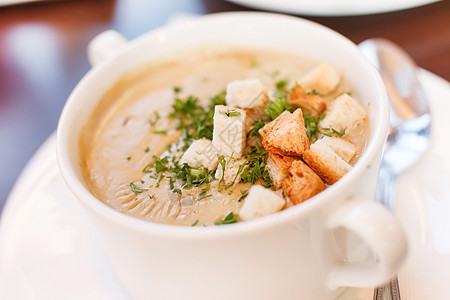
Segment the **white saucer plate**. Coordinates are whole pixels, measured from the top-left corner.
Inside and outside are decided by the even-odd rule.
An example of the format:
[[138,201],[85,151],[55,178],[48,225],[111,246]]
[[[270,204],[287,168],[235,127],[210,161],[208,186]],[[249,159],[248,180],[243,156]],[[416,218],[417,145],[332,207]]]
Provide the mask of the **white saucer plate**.
[[[128,300],[129,298],[112,271],[105,256],[95,231],[82,206],[65,185],[57,165],[55,149],[55,135],[53,134],[42,146],[29,163],[16,183],[4,209],[0,223],[0,299],[21,300],[58,300],[62,299],[85,300]],[[420,70],[420,80],[430,101],[433,118],[431,147],[423,159],[406,172],[399,178],[396,214],[406,231],[410,242],[410,251],[408,259],[399,274],[402,298],[410,300],[429,299],[450,299],[450,286],[447,281],[450,276],[450,205],[450,144],[448,137],[448,111],[450,111],[450,83],[424,70]],[[347,289],[338,299],[367,300],[372,299],[372,289]]]
[[363,15],[389,12],[416,7],[439,1],[441,0],[313,0],[315,1],[307,0],[227,0],[227,1],[253,8],[281,12],[295,14],[317,16],[340,16]]

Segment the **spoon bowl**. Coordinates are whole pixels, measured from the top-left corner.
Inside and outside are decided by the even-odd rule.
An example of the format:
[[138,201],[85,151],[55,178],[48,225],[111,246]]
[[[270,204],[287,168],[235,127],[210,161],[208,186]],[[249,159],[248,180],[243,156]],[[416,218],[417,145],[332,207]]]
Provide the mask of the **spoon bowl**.
[[431,117],[427,100],[424,92],[417,78],[417,68],[414,62],[405,51],[393,43],[385,39],[370,39],[359,44],[359,48],[362,52],[380,72],[389,96],[390,104],[390,118],[388,136],[382,162],[382,168],[389,168],[394,174],[398,175],[414,163],[424,154],[428,147],[431,124]]

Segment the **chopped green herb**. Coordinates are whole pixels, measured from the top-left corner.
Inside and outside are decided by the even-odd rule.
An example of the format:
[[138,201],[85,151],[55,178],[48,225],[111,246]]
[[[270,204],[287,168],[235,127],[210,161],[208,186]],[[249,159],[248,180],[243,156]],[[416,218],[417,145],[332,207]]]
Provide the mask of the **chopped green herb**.
[[158,134],[165,134],[167,133],[167,129],[156,129],[152,131],[153,133]]
[[229,186],[230,187],[234,185],[236,180],[238,179],[236,178],[240,175],[238,174],[241,174],[245,167],[248,163],[247,160],[246,162],[239,166],[238,172],[236,174],[232,182]]
[[242,195],[246,195],[248,191],[246,190],[242,190],[240,191]]
[[209,197],[213,197],[212,196],[211,194],[207,194],[206,192],[202,192],[201,194],[200,192],[198,199],[197,197],[197,201],[199,201]]
[[151,195],[148,195],[149,198],[152,199],[155,197],[155,194]]
[[182,193],[180,189],[173,189],[172,192],[175,193],[181,194]]
[[148,122],[152,125],[154,125],[160,118],[160,116],[158,112],[156,111],[154,111],[154,117],[148,120]]
[[281,79],[283,80],[279,80],[276,84],[276,88],[280,90],[282,90],[286,88],[289,82],[289,80],[287,79]]
[[322,128],[322,130],[321,132],[323,135],[331,137],[334,134],[340,136],[338,137],[343,137],[345,134],[346,129],[345,129],[341,132],[336,131],[334,128]]
[[227,92],[223,91],[210,98],[210,103],[211,101],[210,108],[212,108],[216,105],[225,105],[226,103],[225,97]]
[[265,162],[268,153],[262,148],[257,144],[251,146],[251,151],[245,154],[246,160],[246,164],[248,164],[248,168],[241,173],[241,182],[249,182],[253,184],[260,180],[261,180],[264,186],[271,186],[273,185],[267,170],[265,170],[266,163]]
[[223,182],[225,173],[226,161],[226,160],[219,155],[217,155],[217,156],[219,163],[219,164],[222,169],[222,176],[220,180],[219,181],[219,187],[222,182]]
[[318,124],[325,116],[325,114],[323,113],[317,117],[317,118],[308,113],[303,114],[304,120],[304,125],[305,123],[307,137],[311,140],[313,137],[316,141],[318,139],[318,135],[320,132],[320,128],[319,130]]
[[149,146],[148,148],[147,146],[144,150],[144,152],[149,152],[150,150]]
[[228,193],[228,195],[232,195],[233,192],[230,190]]
[[159,187],[161,181],[165,176],[162,174],[160,174],[160,175],[155,186],[155,187]]
[[177,86],[174,86],[173,89],[174,92],[177,93],[178,93],[182,90],[181,87]]
[[127,160],[131,160],[131,156],[127,156],[126,159]]
[[286,99],[280,98],[279,98],[274,101],[270,102],[265,109],[264,112],[271,120],[273,120],[286,110],[292,112],[296,111],[294,107],[287,103]]
[[133,193],[138,194],[139,194],[149,189],[147,188],[141,188],[137,186],[133,183],[129,183],[131,184],[129,185]]
[[317,95],[319,95],[319,92],[315,89],[311,90],[313,91],[306,91],[305,94],[308,95],[312,94]]
[[212,141],[213,129],[214,105],[225,104],[225,92],[222,92],[210,98],[210,105],[206,108],[199,104],[197,98],[190,96],[185,99],[176,98],[172,107],[173,111],[168,116],[178,120],[177,129],[182,131],[182,137],[184,145],[182,150],[186,150],[194,140],[199,139],[204,137]]
[[233,212],[229,212],[231,213],[228,213],[226,217],[225,216],[224,220],[223,220],[219,222],[215,224],[217,225],[223,225],[227,224],[236,223],[237,221],[237,216],[234,215]]
[[191,226],[196,226],[198,224],[199,220],[198,219],[192,223]]
[[259,135],[259,130],[264,127],[267,123],[267,121],[263,120],[255,120],[257,121],[253,122],[252,127],[247,134],[247,138],[251,136],[255,136],[261,138],[260,133]]
[[239,112],[235,110],[237,109],[229,109],[225,111],[220,111],[221,114],[225,114],[228,117],[232,117],[239,116],[242,114]]

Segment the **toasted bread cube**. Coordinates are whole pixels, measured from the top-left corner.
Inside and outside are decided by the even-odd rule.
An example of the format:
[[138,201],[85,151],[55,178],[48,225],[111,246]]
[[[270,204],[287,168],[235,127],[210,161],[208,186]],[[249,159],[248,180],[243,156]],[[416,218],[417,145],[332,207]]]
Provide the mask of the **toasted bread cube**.
[[261,83],[258,79],[249,79],[247,80],[241,80],[230,82],[227,86],[226,91],[226,95],[225,99],[228,106],[243,108],[255,108],[257,109],[265,107],[269,101],[268,94],[266,89]]
[[287,119],[288,119],[291,113],[289,111],[285,110],[275,119],[268,123],[258,131],[262,139],[263,138],[264,138],[267,133],[273,130],[277,125],[282,123]]
[[277,154],[271,153],[269,152],[268,157],[267,155],[266,165],[265,169],[267,170],[275,188],[280,189],[283,181],[289,176],[289,169],[291,165],[295,158],[287,156],[281,156]]
[[296,205],[310,198],[324,190],[326,187],[324,183],[320,177],[309,167],[301,160],[294,160],[289,170],[290,176],[285,179],[282,184],[282,188],[284,192],[289,198],[292,203]]
[[268,215],[279,211],[283,208],[285,204],[285,200],[278,194],[259,185],[253,185],[250,189],[248,194],[244,200],[244,202],[240,209],[239,214],[240,219],[244,221],[254,219]]
[[326,103],[320,95],[312,93],[307,91],[300,85],[296,85],[289,94],[287,98],[287,103],[295,107],[301,108],[304,113],[309,113],[313,115],[313,116],[317,116],[321,114],[326,108]]
[[224,168],[219,164],[215,174],[215,179],[219,180],[223,179],[224,184],[228,186],[240,182],[241,178],[241,175],[244,170],[248,169],[248,165],[246,163],[246,159],[242,158],[238,159],[233,157],[224,158],[225,165]]
[[336,98],[328,111],[323,119],[319,123],[320,128],[331,128],[339,132],[343,132],[345,129],[347,133],[348,132],[363,126],[365,121],[367,118],[367,112],[349,95],[344,93]]
[[191,167],[200,167],[202,166],[210,170],[215,170],[218,164],[218,160],[217,156],[219,151],[213,146],[212,141],[204,138],[194,141],[184,153],[181,158],[180,161],[181,164],[187,163]]
[[308,149],[310,144],[307,136],[302,111],[299,107],[294,113],[283,113],[270,123],[267,124],[261,129],[264,134],[262,138],[262,143],[265,149],[269,152],[285,156],[292,156],[299,157],[303,155],[304,151]]
[[319,94],[324,95],[330,94],[331,92],[335,90],[340,81],[340,75],[333,66],[327,63],[322,64],[313,69],[300,79],[298,83],[303,86],[305,90],[311,92],[315,89]]
[[[305,151],[302,159],[329,185],[333,184],[349,171],[352,167],[346,160],[350,155],[346,149],[341,148],[336,144],[330,147],[330,141],[323,138],[312,144],[309,150]],[[336,154],[339,153],[344,156],[345,160],[340,155]],[[351,147],[347,145],[343,147]],[[337,151],[333,150],[337,148]]]
[[347,163],[353,158],[356,153],[357,149],[356,145],[346,139],[341,137],[331,136],[332,137],[327,136],[323,136],[320,140],[316,141],[315,144],[319,143],[324,143],[328,145],[337,155]]
[[213,140],[212,144],[218,151],[219,155],[227,157],[232,157],[240,158],[243,154],[244,149],[246,142],[246,131],[245,127],[246,117],[246,111],[235,107],[220,105],[215,105],[214,123]]

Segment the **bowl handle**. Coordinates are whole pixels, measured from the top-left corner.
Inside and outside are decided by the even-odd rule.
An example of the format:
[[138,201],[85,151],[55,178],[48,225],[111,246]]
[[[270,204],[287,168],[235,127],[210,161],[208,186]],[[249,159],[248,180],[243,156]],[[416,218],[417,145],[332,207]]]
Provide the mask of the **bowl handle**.
[[330,289],[349,286],[356,287],[373,287],[388,281],[396,274],[406,258],[407,250],[407,240],[404,231],[398,222],[389,210],[379,203],[374,201],[349,201],[338,208],[326,221],[325,226],[330,230],[341,228],[351,231],[364,241],[375,256],[375,262],[354,262],[342,261],[334,265],[331,269],[328,275],[328,284]]
[[128,40],[122,35],[116,31],[112,30],[108,30],[99,34],[90,41],[88,45],[87,52],[88,58],[90,63],[93,67],[109,57],[116,53],[128,43]]

